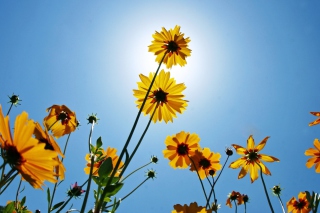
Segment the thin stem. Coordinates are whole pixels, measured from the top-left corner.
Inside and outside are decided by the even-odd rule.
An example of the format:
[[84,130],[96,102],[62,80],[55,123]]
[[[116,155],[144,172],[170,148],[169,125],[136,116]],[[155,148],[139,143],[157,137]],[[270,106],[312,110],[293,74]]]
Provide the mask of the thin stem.
[[244,202],[245,213],[246,213],[246,202]]
[[[135,191],[143,184],[149,179],[151,178],[149,177],[146,178],[146,179],[135,188],[129,193],[118,201],[117,200],[117,204],[124,200],[129,196]],[[105,207],[106,208],[108,208],[113,206],[114,204],[110,205]]]
[[[202,181],[197,168],[194,162],[190,156],[188,154],[188,156],[194,167],[198,176],[200,182],[202,187],[202,189],[204,193],[206,200],[207,202],[208,200],[208,198],[206,194],[206,192]],[[207,203],[206,207],[208,207],[208,201]]]
[[[136,117],[135,121],[124,146],[118,160],[114,169],[111,175],[111,177],[108,181],[106,186],[109,186],[119,167],[121,161],[129,144],[131,139],[134,132],[139,119],[144,106],[148,97],[149,92],[150,92],[156,77],[158,72],[165,57],[167,53],[165,53],[159,64],[151,83],[149,87],[143,102]],[[94,213],[98,213],[102,205],[105,194],[106,195],[108,187],[105,187],[103,191],[102,195],[99,201],[95,207]]]
[[121,177],[127,168],[136,152],[138,149],[147,131],[151,123],[153,117],[159,105],[157,103],[157,105],[154,110],[150,118],[146,127],[137,144],[134,150],[130,156],[128,162],[126,162],[126,164],[122,170],[119,176]]
[[[84,213],[88,198],[90,190],[92,177],[94,163],[95,155],[90,152],[92,154],[91,159],[90,171],[89,176],[88,183],[85,195],[84,200],[82,204],[81,211],[79,212]],[[92,123],[90,132],[89,137],[89,149],[90,151],[91,138],[93,130],[94,124],[95,122],[93,121]]]
[[268,194],[267,191],[263,176],[262,169],[262,168],[259,163],[255,162],[260,168],[260,174],[264,189],[267,199],[271,212],[274,213],[274,212],[270,199]]
[[[57,181],[54,186],[53,191],[51,197],[50,203],[48,207],[48,212],[51,212],[51,210],[55,194],[57,187],[58,183]],[[65,157],[66,150],[68,143],[71,133],[69,134],[68,135],[64,148],[63,154]],[[64,158],[61,158],[61,163],[63,163]],[[59,177],[56,178],[57,180],[58,181]]]
[[13,105],[13,103],[11,103],[10,107],[6,115],[7,116],[8,116],[10,112]]
[[49,131],[52,127],[52,126],[58,122],[59,121],[61,120],[56,120],[48,129],[48,133]]
[[237,205],[236,200],[234,200],[235,208],[235,213],[237,213]]
[[226,160],[217,178],[213,183],[213,185],[209,194],[209,200],[207,200],[207,204],[206,205],[210,204],[209,203],[210,198],[213,191],[214,191],[214,187],[221,175],[223,171],[228,160],[230,156],[228,155]]
[[282,208],[282,212],[285,213],[285,211],[284,206],[279,194],[277,194],[278,197]]
[[10,180],[10,178],[14,171],[16,171],[16,170],[12,168],[8,173],[9,174],[6,174],[4,178],[0,181],[0,188],[1,190],[2,186],[4,186],[6,183],[9,178]]
[[153,162],[148,162],[148,163],[136,169],[129,174],[124,178],[120,181],[123,182],[124,182],[125,178],[126,179],[134,173],[143,168],[151,164]]
[[[1,192],[0,190],[0,196],[2,194],[11,183],[18,174],[18,172],[17,172],[5,181],[7,182],[7,183],[5,187]],[[2,185],[1,186],[2,188]]]
[[16,194],[16,208],[18,208],[18,198],[21,185],[22,181],[22,177],[20,180]]

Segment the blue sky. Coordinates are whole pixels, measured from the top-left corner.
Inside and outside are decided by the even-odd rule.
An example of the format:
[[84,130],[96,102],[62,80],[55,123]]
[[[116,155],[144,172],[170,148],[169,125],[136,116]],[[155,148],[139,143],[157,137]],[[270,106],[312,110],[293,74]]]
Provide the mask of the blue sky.
[[[201,139],[200,145],[222,154],[222,164],[226,158],[224,149],[234,143],[245,146],[247,138],[252,134],[258,144],[265,136],[271,136],[263,152],[281,159],[279,163],[266,163],[273,176],[264,177],[269,189],[278,183],[284,188],[282,199],[285,203],[292,197],[305,190],[320,192],[319,175],[313,169],[307,169],[305,165],[308,158],[304,155],[305,150],[313,146],[313,140],[320,137],[320,126],[309,127],[308,123],[316,119],[308,112],[320,110],[319,80],[320,50],[320,3],[316,1],[171,1],[37,1],[15,1],[1,0],[0,5],[0,71],[0,102],[5,113],[9,107],[7,95],[18,94],[22,100],[21,105],[10,112],[12,125],[16,115],[26,110],[32,120],[41,121],[46,115],[46,109],[54,104],[64,104],[77,113],[81,126],[70,138],[65,165],[67,169],[65,181],[61,184],[55,202],[63,200],[70,185],[76,181],[81,184],[86,178],[83,169],[86,163],[84,157],[88,150],[88,136],[90,127],[86,120],[88,114],[96,113],[100,119],[94,130],[93,141],[102,136],[104,147],[111,146],[120,150],[128,135],[137,112],[132,90],[137,88],[140,73],[146,75],[156,70],[155,56],[146,47],[151,44],[153,33],[164,27],[168,29],[180,24],[182,33],[191,38],[190,47],[192,51],[185,67],[172,67],[171,74],[178,83],[184,82],[187,87],[184,93],[189,103],[186,111],[170,124],[160,123],[152,124],[128,171],[132,170],[148,162],[151,155],[159,156],[159,163],[150,167],[156,170],[157,178],[146,183],[134,194],[121,203],[118,212],[171,212],[174,204],[188,204],[195,201],[204,206],[204,197],[196,175],[187,170],[172,169],[162,155],[165,137],[183,131],[198,133]],[[269,211],[260,178],[251,185],[249,176],[240,180],[236,179],[240,171],[226,168],[216,186],[217,202],[223,205],[220,212],[235,212],[225,205],[227,195],[233,190],[249,195],[248,212]],[[25,182],[25,188],[20,197],[27,195],[27,204],[30,210],[40,209],[45,213],[46,205],[46,192],[39,190],[35,191]],[[127,180],[118,197],[123,197],[145,178],[145,169]],[[0,198],[0,205],[15,198],[16,188],[14,182]],[[132,143],[136,142],[148,121],[148,117],[142,117]],[[281,208],[276,197],[270,196],[276,212],[280,212]],[[80,209],[81,200],[77,199],[72,207]],[[66,137],[57,140],[62,147],[65,143]],[[228,164],[237,159],[238,155],[234,154]],[[87,205],[89,209],[94,204],[91,199]]]

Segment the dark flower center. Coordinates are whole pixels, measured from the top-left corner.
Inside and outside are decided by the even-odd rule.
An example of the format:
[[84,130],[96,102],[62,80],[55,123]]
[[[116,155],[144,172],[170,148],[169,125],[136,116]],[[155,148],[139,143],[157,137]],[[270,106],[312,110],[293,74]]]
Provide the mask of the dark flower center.
[[204,169],[206,169],[210,167],[211,165],[210,161],[208,159],[204,158],[200,160],[199,165]]
[[307,204],[305,200],[299,199],[299,203],[298,201],[295,201],[294,206],[295,208],[299,209],[303,209],[306,205]]
[[190,150],[187,144],[183,143],[182,143],[178,145],[177,150],[178,155],[187,155],[189,150]]
[[257,152],[253,151],[251,151],[247,154],[247,158],[251,161],[254,161],[258,159],[258,155]]
[[160,87],[157,91],[156,89],[151,96],[151,98],[152,98],[154,99],[150,102],[153,103],[155,103],[156,102],[162,105],[164,103],[168,102],[167,97],[167,96],[169,93],[164,92]]
[[22,159],[20,154],[17,150],[16,147],[12,146],[9,146],[6,150],[6,156],[5,154],[7,162],[11,165],[14,166],[18,165],[22,163]]
[[177,54],[177,51],[181,49],[175,41],[170,41],[169,43],[168,41],[167,48],[168,52],[176,52]]
[[58,115],[57,116],[57,120],[61,120],[62,125],[67,125],[69,121],[71,118],[68,114],[67,112],[63,111]]
[[39,143],[45,143],[45,147],[43,147],[47,150],[54,150],[52,145],[51,145],[47,139],[43,138],[42,137],[39,141],[41,142]]

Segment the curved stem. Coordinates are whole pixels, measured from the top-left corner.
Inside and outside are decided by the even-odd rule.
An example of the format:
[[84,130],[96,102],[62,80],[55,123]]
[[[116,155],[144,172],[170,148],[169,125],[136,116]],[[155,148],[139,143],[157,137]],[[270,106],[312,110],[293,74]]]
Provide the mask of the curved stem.
[[[143,184],[149,179],[151,178],[149,177],[146,178],[146,179],[135,188],[129,193],[121,199],[118,201],[117,200],[117,204],[121,202],[127,198],[129,196],[135,191]],[[113,206],[114,204],[110,205],[105,207],[106,208],[108,208]]]
[[20,180],[16,194],[16,208],[18,208],[18,200],[19,192],[21,185],[22,181],[22,177]]
[[[119,167],[121,161],[129,144],[131,139],[134,132],[139,119],[144,106],[148,97],[149,92],[150,92],[156,77],[163,61],[167,53],[165,53],[159,64],[151,83],[149,87],[143,102],[136,117],[135,121],[124,146],[118,160],[114,169],[111,175],[111,177],[108,181],[106,186],[108,186],[110,185],[112,180],[116,173]],[[102,195],[99,201],[95,207],[94,213],[98,213],[101,208],[103,201],[105,195],[106,195],[108,187],[105,187],[103,191]]]
[[236,200],[234,200],[235,208],[235,213],[237,213],[237,205]]
[[134,150],[130,156],[128,162],[126,162],[126,164],[122,170],[119,176],[121,177],[127,168],[136,152],[138,149],[147,131],[151,123],[153,117],[158,107],[158,105],[157,105],[154,110],[150,118],[146,127],[137,144]]
[[285,211],[284,206],[279,194],[277,194],[278,197],[282,208],[282,212],[285,213]]
[[129,174],[124,178],[120,181],[123,182],[124,182],[125,178],[126,179],[134,173],[143,168],[147,166],[153,162],[150,162],[136,169]]
[[197,168],[194,162],[190,156],[188,154],[188,156],[194,167],[198,176],[200,182],[202,187],[202,189],[204,193],[207,203],[206,207],[208,208],[208,199],[204,186],[200,176]]
[[[58,182],[56,182],[54,186],[53,191],[52,193],[50,202],[48,208],[48,212],[51,212],[51,210],[55,194],[57,188]],[[71,133],[69,134],[68,135],[64,148],[63,154],[65,157],[66,150],[68,143]],[[63,163],[64,158],[61,158],[61,163]],[[59,178],[60,177],[57,177],[57,181]]]
[[[9,178],[6,179],[7,184],[6,185],[4,189],[0,191],[0,196],[2,194],[11,183],[18,174],[18,172],[17,172]],[[0,181],[0,186],[2,186],[0,188],[4,185],[1,185],[2,184]]]
[[271,212],[274,213],[274,212],[270,199],[268,194],[267,191],[263,176],[262,169],[259,163],[255,162],[260,168],[260,174],[264,189],[267,199]]

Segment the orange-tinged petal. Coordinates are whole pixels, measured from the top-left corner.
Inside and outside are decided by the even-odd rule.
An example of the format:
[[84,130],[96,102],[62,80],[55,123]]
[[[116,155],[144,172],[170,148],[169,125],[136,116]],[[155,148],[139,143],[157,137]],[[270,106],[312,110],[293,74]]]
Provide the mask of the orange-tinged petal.
[[232,144],[232,145],[235,149],[238,154],[241,155],[245,155],[245,152],[247,152],[247,148],[246,150],[245,148],[241,146],[236,144]]
[[229,165],[229,168],[237,169],[238,168],[241,166],[245,165],[246,163],[246,158],[239,158],[239,159],[233,162]]
[[256,149],[258,152],[262,150],[265,146],[267,142],[268,138],[269,140],[269,135],[268,137],[266,137],[257,145]]
[[272,156],[267,155],[263,154],[259,154],[261,160],[268,162],[276,162],[274,161],[279,162],[280,160],[279,159]]
[[247,141],[247,148],[248,150],[251,149],[253,150],[255,147],[254,139],[253,139],[252,135],[250,135]]

